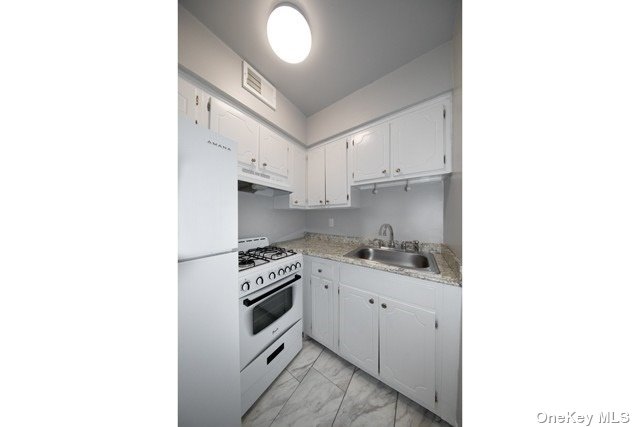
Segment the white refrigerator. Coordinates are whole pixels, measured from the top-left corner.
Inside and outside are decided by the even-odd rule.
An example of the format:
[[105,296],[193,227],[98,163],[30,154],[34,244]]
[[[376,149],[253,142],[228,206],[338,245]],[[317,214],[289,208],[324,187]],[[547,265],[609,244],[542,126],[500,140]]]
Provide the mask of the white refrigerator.
[[179,344],[178,365],[178,415],[180,427],[221,426],[239,426],[241,417],[240,400],[239,333],[237,242],[237,150],[236,143],[193,123],[187,117],[179,116],[178,218],[179,222],[178,237],[178,340]]

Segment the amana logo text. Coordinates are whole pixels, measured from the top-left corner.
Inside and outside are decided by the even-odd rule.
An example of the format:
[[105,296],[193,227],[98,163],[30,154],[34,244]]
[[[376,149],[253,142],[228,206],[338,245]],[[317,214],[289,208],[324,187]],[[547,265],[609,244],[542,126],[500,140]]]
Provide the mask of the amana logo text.
[[207,140],[207,144],[208,143],[222,149],[224,149],[228,151],[231,151],[231,149],[227,146],[219,143],[215,141]]

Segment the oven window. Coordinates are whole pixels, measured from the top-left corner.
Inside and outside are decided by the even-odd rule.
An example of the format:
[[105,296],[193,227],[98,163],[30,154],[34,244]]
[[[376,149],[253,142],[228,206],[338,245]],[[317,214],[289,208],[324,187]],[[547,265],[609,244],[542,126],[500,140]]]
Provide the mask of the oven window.
[[253,333],[254,335],[266,328],[286,313],[292,307],[293,301],[293,287],[291,286],[275,294],[264,301],[258,304],[254,307],[252,312],[253,316]]

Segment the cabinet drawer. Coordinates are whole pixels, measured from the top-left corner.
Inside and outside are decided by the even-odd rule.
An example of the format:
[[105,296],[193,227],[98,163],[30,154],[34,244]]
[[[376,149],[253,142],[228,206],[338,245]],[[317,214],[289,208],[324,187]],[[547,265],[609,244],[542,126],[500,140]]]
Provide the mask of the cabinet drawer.
[[319,261],[312,261],[311,265],[312,267],[311,274],[317,276],[330,279],[333,278],[333,266],[328,263],[323,262]]

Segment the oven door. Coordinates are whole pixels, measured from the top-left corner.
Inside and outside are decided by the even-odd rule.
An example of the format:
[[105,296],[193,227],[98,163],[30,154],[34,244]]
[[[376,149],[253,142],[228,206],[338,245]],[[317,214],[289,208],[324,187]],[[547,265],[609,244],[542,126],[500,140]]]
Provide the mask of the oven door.
[[297,274],[281,280],[261,290],[246,296],[239,300],[240,312],[240,364],[242,369],[247,365],[275,340],[285,332],[302,317],[302,277]]

